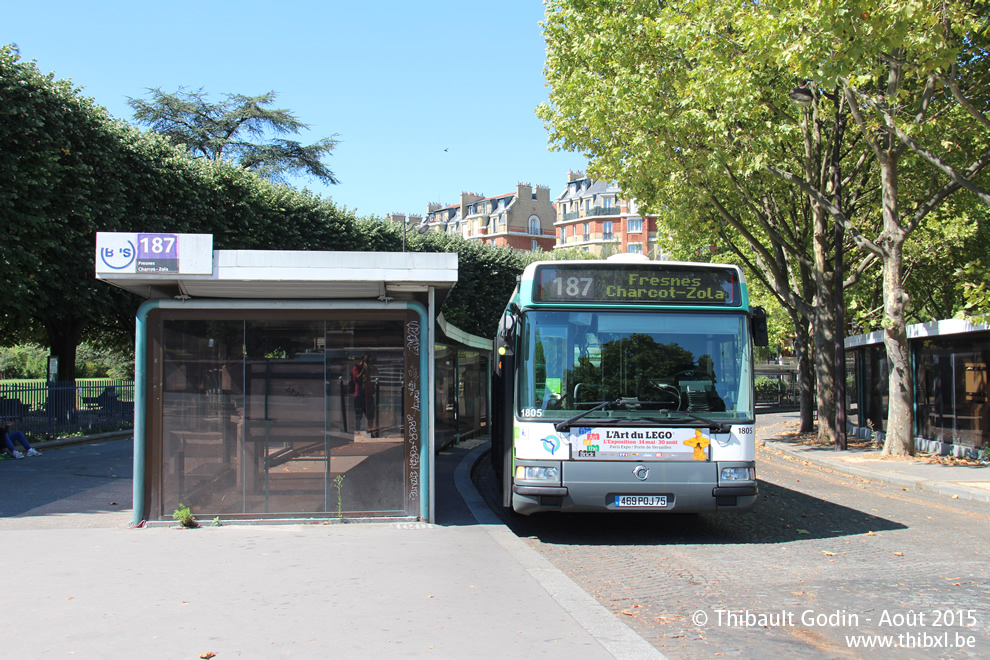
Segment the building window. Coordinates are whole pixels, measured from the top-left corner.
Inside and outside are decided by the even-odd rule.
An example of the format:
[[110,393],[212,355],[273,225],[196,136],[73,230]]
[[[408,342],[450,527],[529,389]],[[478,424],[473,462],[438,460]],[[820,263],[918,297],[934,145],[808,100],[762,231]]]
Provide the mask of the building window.
[[540,218],[536,215],[532,215],[529,219],[529,234],[542,234],[542,230]]
[[534,239],[532,240],[531,241],[531,250],[534,251],[539,250],[538,241]]
[[611,208],[612,206],[612,198],[607,197],[603,197],[602,204],[604,208]]
[[634,254],[642,254],[643,250],[642,249],[642,243],[629,243],[628,246],[628,252]]
[[[583,240],[588,241],[590,238],[590,223],[583,223]],[[576,226],[575,229],[576,232]]]
[[603,240],[611,240],[613,237],[613,225],[612,221],[605,221],[603,224]]
[[627,222],[627,233],[642,233],[642,219],[628,219]]

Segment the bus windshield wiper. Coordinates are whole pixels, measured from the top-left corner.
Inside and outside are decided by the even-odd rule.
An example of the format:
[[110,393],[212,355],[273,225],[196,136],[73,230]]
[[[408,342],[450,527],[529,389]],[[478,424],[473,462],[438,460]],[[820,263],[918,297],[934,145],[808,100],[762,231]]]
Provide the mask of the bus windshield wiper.
[[555,430],[562,432],[570,429],[571,425],[575,422],[583,418],[591,413],[605,408],[611,405],[617,405],[621,402],[621,398],[619,399],[599,402],[597,405],[570,418],[555,425]]
[[721,433],[727,433],[731,431],[731,422],[719,421],[708,418],[689,411],[661,409],[656,411],[668,417],[664,419],[654,417],[644,418],[639,418],[659,422],[670,422],[670,415],[680,415],[703,422],[709,426],[711,431]]

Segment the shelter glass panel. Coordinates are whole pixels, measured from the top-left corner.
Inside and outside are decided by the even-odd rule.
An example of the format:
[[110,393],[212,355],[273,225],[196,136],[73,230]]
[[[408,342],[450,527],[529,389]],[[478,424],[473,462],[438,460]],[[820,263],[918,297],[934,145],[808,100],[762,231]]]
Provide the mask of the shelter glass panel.
[[919,436],[937,441],[975,447],[987,446],[990,442],[990,408],[987,404],[987,369],[990,362],[990,341],[969,335],[963,338],[942,337],[923,341],[917,346],[916,363],[916,385],[917,421]]
[[166,516],[182,503],[202,519],[219,515],[244,516],[317,514],[364,515],[416,515],[419,506],[417,437],[409,436],[406,422],[418,404],[419,345],[412,351],[407,327],[416,316],[411,312],[343,312],[344,320],[335,312],[255,312],[251,318],[232,318],[233,312],[217,312],[218,320],[193,319],[181,313],[161,321],[162,383],[160,403],[150,402],[149,410],[160,410],[160,515]]
[[488,383],[489,364],[487,358],[477,351],[461,350],[458,357],[458,427],[461,438],[472,437],[482,434],[487,427]]
[[458,350],[447,346],[435,345],[435,389],[434,409],[435,419],[435,442],[437,450],[457,441],[458,431],[456,410],[457,400],[457,362]]
[[203,504],[210,503],[209,509],[219,513],[238,512],[244,509],[243,497],[237,496],[245,475],[239,470],[241,419],[244,408],[243,341],[244,323],[240,321],[187,320],[166,323],[163,330],[162,439],[162,461],[161,480],[163,513],[175,510],[180,503],[195,507],[196,513],[204,511]]

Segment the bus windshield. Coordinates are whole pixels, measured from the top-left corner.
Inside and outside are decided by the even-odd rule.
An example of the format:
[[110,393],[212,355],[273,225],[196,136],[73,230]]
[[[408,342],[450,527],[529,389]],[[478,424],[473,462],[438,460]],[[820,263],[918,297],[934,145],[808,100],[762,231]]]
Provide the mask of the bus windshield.
[[522,316],[517,411],[523,418],[566,419],[597,407],[585,419],[621,418],[657,421],[659,415],[676,422],[698,416],[723,422],[740,422],[753,420],[752,379],[752,358],[747,315],[739,313],[699,313],[672,311],[528,311]]

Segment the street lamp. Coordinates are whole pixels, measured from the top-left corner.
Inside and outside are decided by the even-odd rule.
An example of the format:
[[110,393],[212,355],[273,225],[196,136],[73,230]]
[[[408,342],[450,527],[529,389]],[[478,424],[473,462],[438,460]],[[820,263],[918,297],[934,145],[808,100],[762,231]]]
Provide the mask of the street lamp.
[[[835,388],[835,401],[836,451],[847,450],[845,399],[846,395],[845,378],[845,351],[844,346],[845,316],[843,284],[844,280],[844,227],[841,221],[834,220],[835,260],[833,275],[833,283],[835,294],[834,305],[835,331]],[[833,140],[831,169],[833,175],[834,205],[841,210],[841,176],[839,168],[840,155],[838,130]],[[802,108],[808,108],[812,105],[814,98],[813,92],[807,86],[796,86],[788,94],[791,101]]]
[[799,86],[792,89],[789,95],[790,100],[801,107],[809,107],[813,101],[813,93],[807,87]]
[[408,226],[408,216],[403,216],[402,239],[402,251],[405,252],[406,240],[406,234],[414,228],[416,229],[418,234],[425,234],[429,229],[429,220],[426,216],[418,225]]

